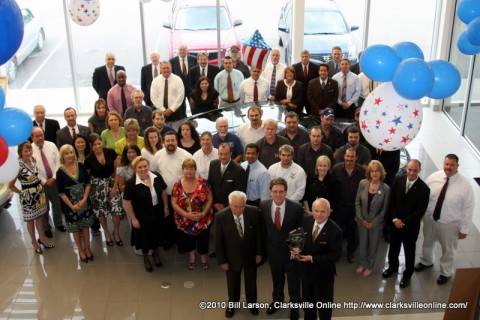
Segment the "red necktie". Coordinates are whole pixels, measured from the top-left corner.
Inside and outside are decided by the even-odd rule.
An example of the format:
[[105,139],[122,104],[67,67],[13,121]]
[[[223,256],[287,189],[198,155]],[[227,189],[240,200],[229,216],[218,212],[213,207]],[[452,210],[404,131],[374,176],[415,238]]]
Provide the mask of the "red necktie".
[[446,181],[441,190],[436,205],[434,209],[433,215],[433,219],[436,221],[440,219],[440,216],[442,207],[445,197],[449,181],[449,177],[446,177]]
[[280,231],[281,227],[281,220],[280,211],[280,207],[276,207],[275,214],[275,218],[274,223],[277,230]]
[[43,151],[43,147],[41,148],[39,148],[41,155],[42,160],[45,170],[47,178],[48,179],[49,179],[53,176],[52,171],[47,158],[44,152]]
[[304,65],[303,74],[304,74],[304,78],[306,81],[308,74],[308,73],[306,65]]
[[230,73],[228,73],[227,84],[227,99],[230,103],[234,101],[233,86],[231,78]]
[[254,87],[254,95],[253,93],[254,97],[253,100],[254,102],[258,102],[258,90],[257,83],[255,80]]

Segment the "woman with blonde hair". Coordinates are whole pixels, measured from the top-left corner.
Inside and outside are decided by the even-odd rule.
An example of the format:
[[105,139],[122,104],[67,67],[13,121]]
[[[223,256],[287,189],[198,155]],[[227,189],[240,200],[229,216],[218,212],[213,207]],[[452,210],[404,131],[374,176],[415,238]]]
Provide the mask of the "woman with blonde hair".
[[309,214],[311,214],[311,209],[314,201],[318,198],[324,198],[328,200],[332,208],[334,207],[333,203],[334,197],[334,191],[336,179],[330,172],[331,166],[331,162],[328,156],[322,155],[317,158],[315,168],[316,177],[308,177],[307,182],[303,204],[304,202],[305,211]]

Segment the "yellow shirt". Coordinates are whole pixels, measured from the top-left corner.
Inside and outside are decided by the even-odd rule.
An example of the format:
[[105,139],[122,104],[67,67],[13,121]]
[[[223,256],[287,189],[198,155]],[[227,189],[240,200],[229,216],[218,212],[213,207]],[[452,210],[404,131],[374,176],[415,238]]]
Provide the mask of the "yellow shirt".
[[[127,140],[126,138],[122,138],[115,143],[115,151],[120,158],[124,149],[127,144]],[[139,136],[137,136],[137,146],[138,146],[140,150],[144,147],[144,138]]]

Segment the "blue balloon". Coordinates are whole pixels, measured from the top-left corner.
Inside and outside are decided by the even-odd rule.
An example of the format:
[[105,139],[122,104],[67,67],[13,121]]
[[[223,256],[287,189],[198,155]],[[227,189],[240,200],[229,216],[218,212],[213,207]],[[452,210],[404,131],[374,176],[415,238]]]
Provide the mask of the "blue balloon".
[[480,46],[480,17],[479,17],[470,22],[467,27],[466,31],[468,39],[471,44],[475,46]]
[[451,96],[459,89],[461,82],[461,77],[460,73],[456,67],[452,64],[446,61],[440,60],[436,60],[427,63],[433,71],[434,75],[434,81],[433,88],[427,96],[434,99],[444,99]]
[[16,108],[4,108],[0,113],[0,134],[5,140],[9,146],[15,146],[27,140],[31,134],[33,127],[32,121],[29,115],[24,111],[20,109]]
[[393,48],[396,52],[399,57],[403,60],[410,58],[413,58],[424,59],[424,55],[422,51],[419,46],[412,42],[400,42],[393,45]]
[[396,92],[403,97],[410,100],[416,100],[425,96],[431,92],[434,82],[434,73],[427,63],[423,60],[416,58],[412,58],[402,61],[398,66],[392,80]]
[[466,55],[475,55],[480,52],[480,46],[476,46],[471,43],[468,38],[467,31],[468,30],[464,30],[460,35],[457,41],[457,46],[460,52],[461,52]]
[[391,81],[396,68],[401,60],[397,54],[394,49],[386,45],[372,45],[365,49],[361,56],[360,63],[361,70],[364,72],[367,77],[375,81],[382,82],[386,82]]
[[461,21],[465,23],[465,24],[469,24],[470,22],[476,18],[480,17],[480,1],[476,0],[462,0],[458,3],[457,8],[457,15]]
[[24,33],[24,29],[23,16],[19,7],[15,0],[2,0],[0,6],[0,65],[6,63],[16,52],[21,45]]
[[0,85],[0,111],[4,108],[5,102],[5,95],[2,87]]

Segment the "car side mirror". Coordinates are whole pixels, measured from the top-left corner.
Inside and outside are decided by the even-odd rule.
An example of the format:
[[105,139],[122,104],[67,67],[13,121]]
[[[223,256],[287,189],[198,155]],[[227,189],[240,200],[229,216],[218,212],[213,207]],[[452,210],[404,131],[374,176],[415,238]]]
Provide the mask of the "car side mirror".
[[352,25],[350,29],[350,31],[355,31],[359,29],[359,26],[355,25]]
[[232,26],[236,27],[239,26],[243,24],[243,21],[240,19],[235,19],[234,21],[234,25]]
[[278,30],[282,32],[287,32],[287,28],[285,27],[278,27]]
[[171,23],[169,22],[164,22],[163,25],[164,29],[165,28],[171,29]]

